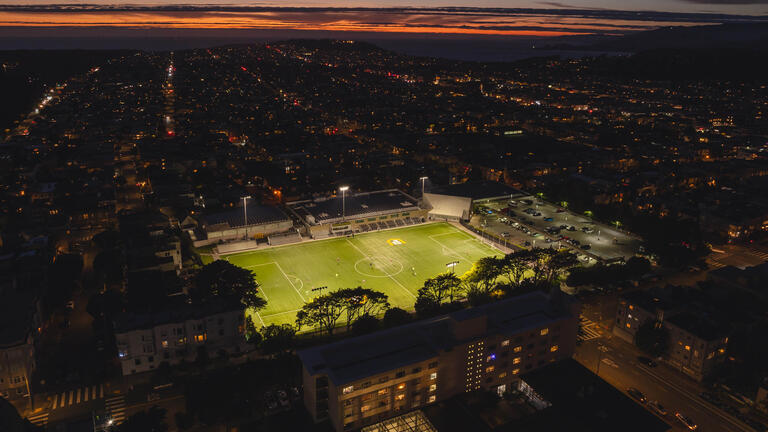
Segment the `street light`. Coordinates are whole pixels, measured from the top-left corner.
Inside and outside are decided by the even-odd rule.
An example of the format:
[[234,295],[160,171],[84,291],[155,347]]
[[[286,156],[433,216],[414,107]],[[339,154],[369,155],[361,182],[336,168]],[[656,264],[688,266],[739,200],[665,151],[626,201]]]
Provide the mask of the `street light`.
[[460,262],[458,261],[454,261],[449,263],[448,264],[447,262],[446,267],[451,269],[452,273],[456,274],[455,273],[455,266]]
[[243,200],[244,216],[245,237],[246,239],[248,238],[247,231],[247,225],[248,227],[247,218],[247,203],[246,201],[252,197],[250,196],[243,196],[242,199]]
[[422,199],[423,201],[425,186],[425,180],[429,178],[427,176],[423,176],[419,178],[421,180],[422,186]]
[[342,221],[344,221],[345,217],[345,193],[349,188],[349,186],[343,186],[339,187],[339,189],[342,193]]

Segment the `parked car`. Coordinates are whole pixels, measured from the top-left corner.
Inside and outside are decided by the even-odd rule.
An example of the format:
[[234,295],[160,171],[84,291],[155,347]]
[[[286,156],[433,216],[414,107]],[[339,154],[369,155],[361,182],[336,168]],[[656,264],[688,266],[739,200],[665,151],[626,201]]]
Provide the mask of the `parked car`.
[[587,244],[584,244],[579,247],[583,250],[587,250],[591,249],[591,245]]
[[643,393],[637,389],[633,387],[629,387],[626,392],[633,398],[644,405],[647,401],[647,399]]
[[637,358],[640,363],[648,367],[653,368],[657,366],[656,362],[650,358],[642,356],[638,356]]
[[550,222],[554,221],[553,220],[553,218],[551,217],[546,217],[542,219],[545,221]]
[[662,404],[657,401],[649,401],[648,405],[650,409],[659,415],[663,417],[667,415],[668,413],[666,409]]
[[675,415],[675,416],[682,424],[690,430],[695,430],[699,427],[698,426],[693,420],[679,412],[678,411]]

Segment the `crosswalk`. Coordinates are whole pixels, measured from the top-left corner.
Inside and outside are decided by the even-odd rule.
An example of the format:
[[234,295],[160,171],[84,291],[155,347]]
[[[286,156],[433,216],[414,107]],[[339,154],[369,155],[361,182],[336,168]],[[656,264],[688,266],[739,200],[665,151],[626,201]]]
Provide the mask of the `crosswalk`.
[[764,261],[768,261],[768,251],[752,246],[751,246],[747,248],[749,250],[750,254],[759,258],[763,260]]
[[120,424],[125,421],[126,417],[125,410],[126,406],[125,401],[125,395],[118,395],[107,398],[105,403],[107,407],[105,407],[108,417],[112,419],[115,424]]
[[599,332],[597,323],[594,322],[583,316],[581,316],[579,329],[577,337],[579,341],[585,341],[595,339],[601,337],[601,333]]
[[52,400],[51,410],[55,410],[74,405],[104,398],[104,390],[103,383],[99,385],[95,385],[82,387],[53,395]]
[[43,427],[47,426],[48,422],[49,412],[45,411],[40,413],[34,414],[26,418],[32,423],[32,424],[39,427]]

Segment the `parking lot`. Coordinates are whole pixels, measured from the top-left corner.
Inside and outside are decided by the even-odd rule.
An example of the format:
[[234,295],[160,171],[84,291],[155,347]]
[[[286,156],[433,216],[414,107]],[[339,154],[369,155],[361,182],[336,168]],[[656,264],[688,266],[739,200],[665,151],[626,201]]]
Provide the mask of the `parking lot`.
[[582,261],[587,261],[586,257],[597,258],[606,261],[628,259],[640,251],[641,240],[609,225],[598,223],[585,216],[576,214],[531,196],[485,203],[475,208],[479,216],[473,219],[473,224],[485,225],[484,230],[492,232],[504,238],[508,238],[514,244],[521,247],[547,247],[552,244],[556,247],[568,247],[581,254]]

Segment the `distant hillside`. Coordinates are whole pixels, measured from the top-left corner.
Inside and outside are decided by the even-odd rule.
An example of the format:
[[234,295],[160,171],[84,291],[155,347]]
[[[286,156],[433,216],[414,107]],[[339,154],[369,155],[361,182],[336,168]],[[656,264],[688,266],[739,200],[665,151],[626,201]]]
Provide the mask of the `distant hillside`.
[[686,27],[668,27],[620,36],[578,37],[563,38],[561,43],[548,43],[545,48],[561,50],[565,49],[624,52],[636,52],[659,49],[727,49],[734,48],[743,49],[746,45],[751,49],[757,49],[768,52],[768,23],[732,23],[727,24]]

